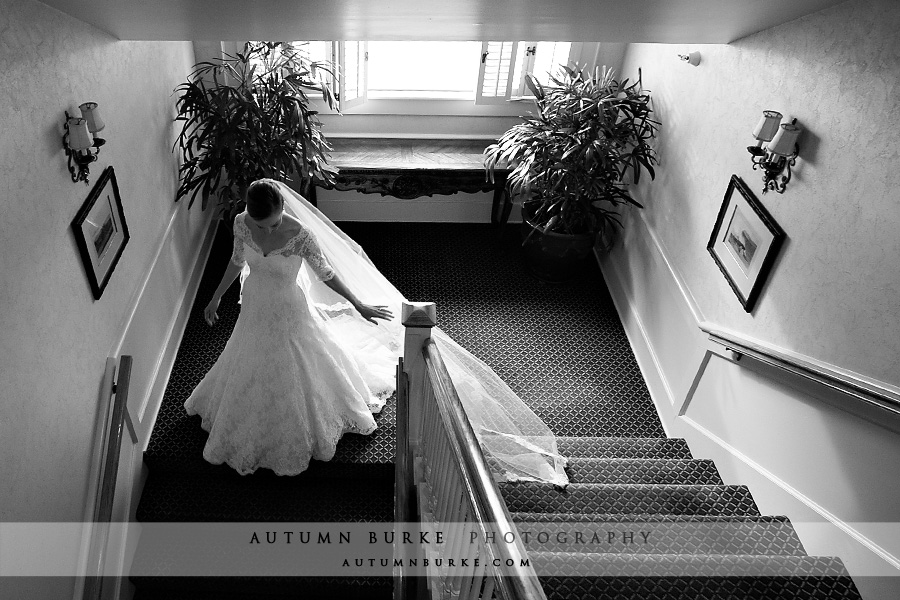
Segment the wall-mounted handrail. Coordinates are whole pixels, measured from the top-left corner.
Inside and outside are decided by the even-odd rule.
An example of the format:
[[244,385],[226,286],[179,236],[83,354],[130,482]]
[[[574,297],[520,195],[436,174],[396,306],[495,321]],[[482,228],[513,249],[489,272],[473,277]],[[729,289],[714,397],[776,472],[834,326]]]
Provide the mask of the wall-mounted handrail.
[[[404,369],[402,356],[398,364],[396,375],[397,388],[396,393],[396,434],[395,467],[395,523],[411,523],[415,518],[414,500],[415,496],[415,488],[414,476],[410,459],[408,379]],[[414,597],[414,580],[408,573],[403,560],[395,570],[393,599],[398,600],[406,600]],[[401,550],[406,552],[406,548],[401,544]]]
[[106,526],[111,520],[115,494],[121,446],[126,425],[134,440],[135,436],[131,422],[127,417],[127,409],[128,391],[133,361],[131,356],[122,355],[114,379],[109,362],[103,384],[104,390],[103,398],[116,396],[109,404],[104,423],[99,432],[100,436],[98,446],[102,452],[96,486],[96,492],[90,548],[92,560],[85,578],[82,600],[99,600],[103,592],[103,576],[109,530]]
[[737,334],[716,327],[708,323],[700,323],[701,330],[708,334],[710,340],[741,356],[745,355],[762,363],[818,383],[826,387],[875,407],[889,412],[896,416],[900,416],[900,394],[882,386],[858,378],[822,364],[802,359],[761,343],[743,337]]
[[434,341],[429,338],[423,349],[429,379],[433,388],[435,401],[447,430],[451,434],[453,457],[459,465],[464,486],[472,504],[476,524],[483,529],[482,534],[488,533],[485,524],[490,524],[496,528],[494,532],[499,539],[504,539],[509,532],[516,543],[485,546],[492,565],[496,558],[503,565],[514,565],[505,567],[504,576],[495,578],[495,590],[501,598],[509,600],[547,600],[533,569],[522,564],[527,562],[527,553],[515,528],[510,514],[497,489],[491,472],[471,424]]

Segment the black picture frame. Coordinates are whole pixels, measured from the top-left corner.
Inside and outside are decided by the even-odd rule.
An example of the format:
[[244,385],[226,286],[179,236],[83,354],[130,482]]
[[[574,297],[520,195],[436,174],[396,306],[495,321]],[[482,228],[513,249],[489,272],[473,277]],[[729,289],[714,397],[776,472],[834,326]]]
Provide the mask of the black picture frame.
[[786,237],[785,233],[745,183],[736,175],[732,175],[707,246],[708,251],[741,303],[746,312],[751,312],[755,306],[762,288],[769,275],[777,255]]
[[113,166],[108,166],[102,173],[72,222],[72,228],[90,286],[95,300],[100,299],[130,237],[127,226]]

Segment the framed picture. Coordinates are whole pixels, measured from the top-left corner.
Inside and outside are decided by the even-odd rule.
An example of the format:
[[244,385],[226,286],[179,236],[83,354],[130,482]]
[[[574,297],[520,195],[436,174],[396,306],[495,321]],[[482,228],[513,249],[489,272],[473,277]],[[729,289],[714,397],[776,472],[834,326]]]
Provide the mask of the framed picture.
[[761,290],[785,237],[785,233],[760,203],[742,180],[736,175],[732,175],[707,248],[716,263],[747,312],[752,311]]
[[128,231],[113,167],[109,166],[105,169],[72,222],[72,227],[90,285],[95,299],[100,298],[119,259],[130,237]]

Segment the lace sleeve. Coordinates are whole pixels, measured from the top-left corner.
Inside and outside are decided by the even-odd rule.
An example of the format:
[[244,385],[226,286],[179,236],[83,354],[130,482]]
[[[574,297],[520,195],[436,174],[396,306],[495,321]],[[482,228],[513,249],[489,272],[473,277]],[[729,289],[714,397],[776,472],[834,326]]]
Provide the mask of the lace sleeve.
[[247,263],[244,256],[244,249],[243,232],[241,216],[239,214],[235,219],[233,230],[233,251],[231,259],[231,262],[242,267]]
[[322,252],[316,239],[311,231],[306,231],[301,242],[299,254],[306,260],[310,267],[315,273],[320,281],[327,281],[331,279],[335,276],[335,272]]

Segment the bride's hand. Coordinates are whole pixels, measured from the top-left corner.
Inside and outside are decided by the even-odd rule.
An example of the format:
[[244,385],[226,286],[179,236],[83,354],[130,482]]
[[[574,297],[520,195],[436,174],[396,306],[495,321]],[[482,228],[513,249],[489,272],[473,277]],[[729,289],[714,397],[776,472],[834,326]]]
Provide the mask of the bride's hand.
[[377,324],[375,319],[389,320],[393,318],[392,312],[385,306],[375,306],[363,304],[359,304],[356,308],[357,310],[364,319],[374,324]]
[[218,318],[216,311],[219,304],[219,299],[214,297],[210,301],[206,307],[204,311],[204,317],[209,326],[213,326]]

